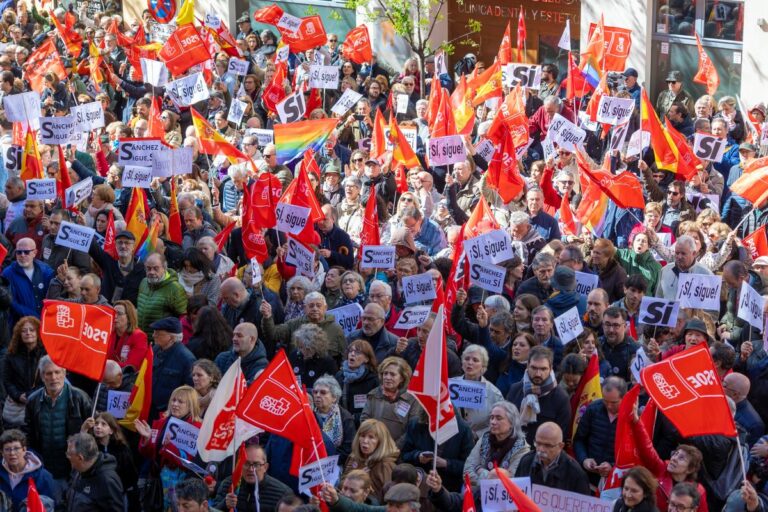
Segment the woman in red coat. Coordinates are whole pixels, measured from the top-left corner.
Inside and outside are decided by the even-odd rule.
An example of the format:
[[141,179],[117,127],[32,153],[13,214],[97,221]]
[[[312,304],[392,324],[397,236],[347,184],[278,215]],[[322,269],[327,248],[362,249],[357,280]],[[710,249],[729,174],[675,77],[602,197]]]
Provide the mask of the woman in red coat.
[[149,346],[147,336],[138,326],[136,307],[128,300],[118,300],[114,306],[115,312],[114,329],[110,339],[110,349],[109,358],[117,362],[121,368],[132,366],[138,372],[146,356]]

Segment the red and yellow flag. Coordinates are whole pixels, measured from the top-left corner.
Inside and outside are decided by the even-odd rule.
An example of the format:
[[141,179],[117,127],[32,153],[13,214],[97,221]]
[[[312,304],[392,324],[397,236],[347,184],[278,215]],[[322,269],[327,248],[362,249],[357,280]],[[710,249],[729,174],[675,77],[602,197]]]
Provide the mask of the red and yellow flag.
[[450,98],[456,126],[456,129],[459,134],[466,135],[471,134],[475,123],[475,112],[472,103],[472,90],[467,86],[466,75],[461,75],[458,83]]
[[227,157],[231,164],[235,164],[240,161],[244,161],[249,162],[249,158],[229,142],[209,124],[207,120],[193,108],[190,108],[193,123],[200,145],[200,152],[204,154],[213,155],[223,154]]
[[502,74],[500,65],[497,60],[484,72],[473,80],[468,84],[470,88],[474,89],[476,93],[473,102],[474,107],[492,98],[501,98],[503,94],[502,91]]
[[650,133],[650,145],[653,149],[657,168],[667,170],[676,173],[679,153],[671,137],[662,125],[647,95],[647,91],[643,89],[641,95],[641,131]]
[[83,37],[75,31],[65,25],[61,24],[52,11],[49,11],[49,17],[53,23],[60,37],[64,43],[70,55],[74,58],[79,57],[82,51]]
[[576,391],[571,398],[571,440],[574,436],[579,422],[584,413],[587,406],[595,400],[602,398],[599,369],[599,363],[597,354],[592,354],[586,369],[579,382]]
[[129,398],[129,406],[125,414],[124,418],[118,421],[121,426],[135,432],[137,432],[133,422],[138,419],[146,421],[149,416],[152,395],[153,351],[149,346],[144,360],[140,368]]
[[127,220],[126,230],[130,231],[135,236],[135,253],[140,249],[148,236],[148,228],[149,218],[147,206],[147,201],[144,189],[140,188],[133,188],[129,205],[125,217]]
[[40,179],[44,178],[40,155],[38,149],[35,134],[28,128],[26,133],[24,151],[22,155],[21,170],[20,178],[25,181],[32,179]]
[[389,124],[390,132],[389,137],[391,142],[393,145],[393,160],[402,163],[408,168],[417,167],[421,165],[409,143],[402,133],[396,121],[395,115],[391,111]]

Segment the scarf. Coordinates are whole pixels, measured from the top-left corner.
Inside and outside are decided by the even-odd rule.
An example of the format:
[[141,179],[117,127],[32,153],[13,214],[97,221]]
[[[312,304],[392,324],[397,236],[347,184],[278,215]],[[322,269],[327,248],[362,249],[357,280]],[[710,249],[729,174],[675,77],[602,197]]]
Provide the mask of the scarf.
[[185,271],[180,272],[178,281],[182,286],[187,294],[190,295],[194,294],[194,286],[201,282],[205,277],[202,271],[199,271],[192,273]]
[[527,371],[524,373],[523,382],[524,397],[520,405],[521,419],[524,426],[537,421],[537,415],[540,411],[539,397],[546,395],[550,392],[558,385],[553,371],[541,386],[535,385],[531,382]]
[[303,302],[296,302],[289,300],[286,305],[284,309],[284,321],[286,322],[293,319],[298,318],[304,315],[304,306]]
[[362,306],[366,301],[365,294],[361,291],[357,296],[351,299],[342,294],[336,306],[337,308],[343,306],[356,303]]
[[343,378],[345,383],[350,384],[359,380],[366,374],[366,365],[361,365],[355,369],[350,369],[348,361],[344,361],[342,365]]
[[332,439],[334,446],[338,448],[341,444],[343,440],[343,426],[339,407],[336,403],[322,421],[322,431]]
[[516,440],[515,436],[511,434],[506,438],[504,440],[498,441],[493,434],[489,434],[488,438],[489,442],[489,450],[487,459],[489,467],[494,467],[491,465],[495,462],[497,465],[501,465],[503,459],[507,455],[514,445]]

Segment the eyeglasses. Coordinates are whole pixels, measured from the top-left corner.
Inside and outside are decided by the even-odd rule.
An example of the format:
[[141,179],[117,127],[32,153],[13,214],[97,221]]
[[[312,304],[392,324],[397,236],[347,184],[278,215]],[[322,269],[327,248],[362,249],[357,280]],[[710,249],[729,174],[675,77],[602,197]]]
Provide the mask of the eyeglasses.
[[23,447],[17,446],[15,447],[4,447],[3,450],[4,453],[14,453],[19,452],[23,450]]
[[342,280],[342,283],[357,283],[358,281],[354,278],[346,278]]
[[356,159],[352,159],[352,162],[356,163],[363,162],[363,158],[354,158]]
[[16,249],[16,254],[25,255],[27,255],[33,252],[35,250],[28,250]]
[[688,510],[692,510],[692,507],[689,507],[678,503],[670,502],[668,504],[668,511],[671,512],[684,512]]
[[257,462],[251,463],[246,461],[243,465],[244,470],[245,469],[260,469],[260,468],[265,466],[267,464],[262,462]]
[[609,328],[616,329],[620,328],[626,324],[620,323],[613,323],[605,322],[604,320],[603,325],[604,329],[605,327]]
[[338,40],[336,39],[331,39],[328,41],[333,43],[338,42]]
[[402,197],[400,200],[404,202],[412,202],[414,201],[413,198],[407,197]]
[[670,191],[667,192],[667,195],[678,196],[680,195],[680,193],[675,191],[670,190]]

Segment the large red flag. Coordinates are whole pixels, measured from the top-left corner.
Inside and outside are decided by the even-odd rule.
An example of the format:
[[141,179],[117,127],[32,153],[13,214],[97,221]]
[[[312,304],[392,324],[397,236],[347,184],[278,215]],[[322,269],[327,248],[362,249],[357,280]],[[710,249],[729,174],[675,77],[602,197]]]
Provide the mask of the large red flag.
[[277,25],[284,13],[283,9],[273,3],[272,5],[264,7],[255,11],[253,15],[255,21],[273,25]]
[[591,170],[589,164],[581,152],[577,151],[576,155],[578,163],[579,170],[594,183],[599,186],[602,191],[620,207],[625,209],[632,208],[644,209],[645,205],[645,200],[642,191],[642,186],[636,176],[629,171],[625,171],[615,175],[602,169]]
[[276,113],[277,111],[276,105],[286,98],[285,81],[287,78],[287,63],[283,61],[279,61],[275,63],[275,71],[272,80],[264,89],[262,96],[262,100],[266,108],[270,111]]
[[312,15],[302,19],[298,29],[295,33],[289,32],[288,30],[278,27],[282,37],[283,42],[288,45],[293,53],[303,52],[313,48],[325,45],[327,42],[327,37],[320,15]]
[[518,62],[525,62],[526,58],[525,51],[525,44],[527,37],[527,31],[525,22],[524,11],[521,4],[519,11],[518,21],[517,36],[517,58]]
[[572,52],[568,52],[568,60],[569,66],[566,84],[566,99],[573,100],[574,98],[581,97],[592,90],[593,88],[585,78],[581,71],[576,64],[573,58]]
[[100,382],[104,372],[109,346],[109,337],[112,330],[115,313],[111,307],[94,305],[88,305],[62,301],[44,300],[41,317],[40,334],[44,347],[54,363],[66,369]]
[[731,191],[737,194],[743,198],[751,202],[754,206],[762,205],[768,198],[768,167],[764,167],[750,172],[746,172],[731,185]]
[[[602,26],[605,51],[604,54],[605,70],[623,72],[626,68],[626,61],[630,53],[632,38],[632,30],[623,28],[607,26]],[[599,25],[595,23],[590,23],[588,38],[592,39],[592,35]]]
[[404,164],[408,168],[418,167],[421,165],[413,149],[408,141],[404,136],[397,123],[394,113],[391,111],[390,116],[389,130],[390,128],[389,139],[393,145],[392,156],[394,161]]
[[294,237],[305,245],[320,245],[320,238],[314,227],[314,223],[320,221],[324,216],[321,207],[309,180],[306,170],[301,168],[297,176],[288,186],[280,199],[279,203],[288,204],[305,208],[309,208],[309,217],[302,231]]
[[721,435],[732,437],[737,435],[735,424],[719,378],[716,373],[709,349],[705,342],[649,366],[641,370],[641,381],[650,397],[664,414],[675,426],[683,438],[705,435]]
[[500,481],[505,489],[516,505],[519,512],[541,512],[541,510],[535,502],[529,497],[508,477],[504,471],[501,471],[497,464],[494,461],[494,468]]
[[707,94],[714,95],[718,88],[720,81],[716,67],[704,49],[698,34],[698,33],[695,34],[698,52],[698,70],[693,79],[694,82],[706,85],[707,89]]
[[270,173],[263,173],[257,177],[251,186],[250,194],[251,204],[251,214],[250,221],[254,223],[261,228],[273,228],[276,223],[276,217],[275,208],[282,194],[282,186],[278,178],[274,175]]
[[344,58],[358,64],[369,63],[372,59],[372,53],[371,42],[368,30],[365,25],[360,25],[348,32],[345,42],[341,45],[341,51]]
[[472,92],[467,86],[466,79],[466,75],[462,74],[456,87],[451,96],[451,104],[457,130],[459,134],[466,135],[470,134],[473,130],[475,122],[475,112],[472,103]]
[[255,257],[260,263],[264,263],[269,255],[265,240],[263,234],[263,228],[259,227],[254,219],[256,213],[251,196],[251,189],[246,185],[243,190],[242,207],[243,210],[241,222],[242,226],[241,234],[241,238],[246,257],[250,259]]
[[380,230],[379,223],[378,208],[375,188],[372,187],[370,196],[366,205],[363,220],[363,226],[360,235],[360,249],[358,253],[358,258],[362,257],[362,251],[365,246],[375,246],[381,244],[380,237]]
[[42,93],[44,86],[44,75],[49,72],[53,72],[62,80],[67,78],[67,71],[64,66],[56,47],[55,42],[51,39],[47,39],[40,46],[31,53],[27,59],[24,72],[24,76],[29,82],[32,90]]
[[487,185],[497,191],[504,203],[508,203],[513,200],[523,191],[525,184],[523,179],[519,172],[514,143],[512,136],[509,132],[504,131],[501,146],[494,153],[488,168],[487,175]]
[[528,144],[529,138],[529,126],[528,119],[525,113],[525,109],[522,90],[519,85],[510,92],[500,106],[496,116],[493,120],[491,125],[487,133],[487,137],[497,144],[503,143],[506,131],[510,133],[515,147],[522,147]]
[[702,167],[702,163],[693,151],[684,135],[674,128],[671,122],[665,116],[666,125],[665,129],[671,138],[678,151],[678,161],[676,171],[677,177],[686,180],[690,180],[698,171]]
[[158,56],[166,65],[171,74],[175,76],[180,75],[193,66],[211,59],[211,56],[206,46],[197,29],[191,24],[187,24],[181,26],[174,31],[158,54]]
[[748,249],[753,259],[755,259],[761,256],[768,256],[768,237],[766,234],[766,225],[763,225],[742,240],[744,247]]
[[501,41],[497,55],[497,61],[503,66],[508,64],[512,62],[511,32],[511,22],[508,22],[503,36]]

